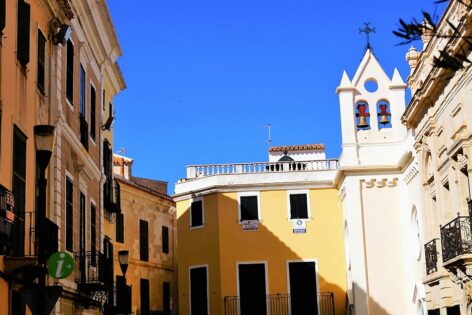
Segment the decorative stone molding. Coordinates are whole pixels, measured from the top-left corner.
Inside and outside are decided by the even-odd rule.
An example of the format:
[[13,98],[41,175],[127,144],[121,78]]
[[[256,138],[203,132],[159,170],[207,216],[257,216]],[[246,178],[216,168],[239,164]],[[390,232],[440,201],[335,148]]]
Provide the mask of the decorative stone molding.
[[366,179],[362,181],[365,183],[365,188],[371,188],[375,187],[379,188],[388,187],[393,187],[397,186],[397,183],[398,179],[396,178],[385,178],[377,179],[373,178],[375,179]]
[[403,180],[407,185],[411,183],[411,182],[419,173],[419,169],[417,163],[416,163],[408,169],[405,173]]

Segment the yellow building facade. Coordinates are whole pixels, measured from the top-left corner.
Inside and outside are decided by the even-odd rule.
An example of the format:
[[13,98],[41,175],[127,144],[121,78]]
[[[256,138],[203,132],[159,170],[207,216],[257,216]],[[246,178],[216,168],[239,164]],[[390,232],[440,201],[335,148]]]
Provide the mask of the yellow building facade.
[[[118,183],[120,188],[120,203],[121,213],[116,213],[113,220],[107,221],[106,227],[107,234],[112,236],[115,261],[114,266],[116,283],[120,282],[122,274],[117,252],[124,250],[129,252],[128,267],[125,276],[127,285],[131,287],[131,308],[132,314],[177,314],[176,299],[175,237],[176,233],[175,204],[172,199],[167,193],[167,183],[160,181],[132,176],[132,168],[133,160],[119,155],[113,155],[115,179]],[[117,307],[123,302],[117,299]]]
[[[180,314],[270,314],[276,310],[281,314],[297,314],[344,314],[346,293],[345,258],[343,244],[343,221],[341,204],[334,183],[337,161],[324,160],[324,148],[321,144],[304,146],[272,147],[270,157],[275,162],[245,164],[193,166],[187,167],[187,178],[178,182],[174,197],[176,201],[178,233],[179,304]],[[278,155],[282,150],[289,150],[291,155]],[[308,157],[315,159],[310,161],[299,161]]]

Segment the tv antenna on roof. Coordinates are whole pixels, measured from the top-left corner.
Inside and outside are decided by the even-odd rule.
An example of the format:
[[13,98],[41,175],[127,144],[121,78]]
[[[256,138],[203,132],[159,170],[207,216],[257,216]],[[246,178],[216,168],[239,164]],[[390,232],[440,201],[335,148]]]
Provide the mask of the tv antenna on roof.
[[270,123],[268,124],[263,126],[263,128],[268,128],[268,141],[267,141],[269,148],[272,146],[271,131],[271,125]]
[[127,151],[125,147],[120,147],[120,148],[117,153],[124,156],[127,154]]

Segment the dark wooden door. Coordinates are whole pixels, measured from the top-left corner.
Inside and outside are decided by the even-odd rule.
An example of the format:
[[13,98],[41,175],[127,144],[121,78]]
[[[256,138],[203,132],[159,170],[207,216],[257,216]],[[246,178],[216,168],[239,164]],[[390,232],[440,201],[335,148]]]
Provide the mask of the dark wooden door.
[[265,266],[264,264],[243,264],[238,266],[239,270],[239,285],[240,307],[240,315],[263,315],[267,314],[266,291]]
[[208,293],[207,284],[207,267],[200,267],[198,268],[194,268],[190,270],[190,279],[191,311],[191,315],[208,315],[208,298],[207,291]]
[[291,305],[291,315],[311,315],[318,314],[318,301],[317,296],[316,273],[315,262],[294,262],[289,264],[289,270]]

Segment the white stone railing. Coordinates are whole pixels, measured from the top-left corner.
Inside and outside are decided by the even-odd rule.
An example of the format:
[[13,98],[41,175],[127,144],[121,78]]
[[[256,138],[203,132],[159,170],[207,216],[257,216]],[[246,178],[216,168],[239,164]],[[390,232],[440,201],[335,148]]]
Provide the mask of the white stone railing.
[[333,170],[337,169],[339,165],[338,160],[334,159],[329,160],[299,161],[275,162],[261,162],[247,163],[223,164],[190,165],[186,167],[187,173],[187,179],[197,178],[225,174],[247,174],[262,173],[285,172],[297,172],[316,171]]

